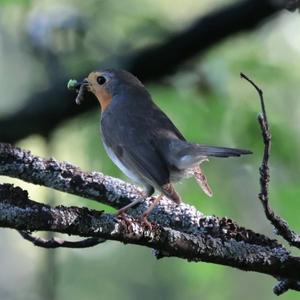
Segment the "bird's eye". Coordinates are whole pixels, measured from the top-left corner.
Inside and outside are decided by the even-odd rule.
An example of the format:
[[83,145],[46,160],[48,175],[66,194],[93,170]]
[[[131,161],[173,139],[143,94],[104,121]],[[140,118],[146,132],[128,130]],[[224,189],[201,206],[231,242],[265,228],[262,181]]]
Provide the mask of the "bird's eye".
[[98,76],[97,79],[98,84],[101,85],[102,85],[106,82],[106,78],[103,76]]

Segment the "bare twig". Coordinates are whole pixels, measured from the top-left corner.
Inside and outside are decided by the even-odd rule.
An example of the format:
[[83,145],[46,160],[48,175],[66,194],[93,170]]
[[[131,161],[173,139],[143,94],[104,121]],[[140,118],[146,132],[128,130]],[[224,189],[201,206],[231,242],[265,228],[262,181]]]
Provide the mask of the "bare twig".
[[34,236],[29,232],[22,230],[19,231],[19,232],[21,236],[25,239],[29,241],[36,246],[49,249],[58,248],[83,248],[92,247],[97,245],[106,241],[105,239],[97,238],[91,237],[93,238],[88,238],[78,241],[67,241],[63,239],[55,237],[51,239],[46,239],[39,237]]
[[241,72],[241,77],[247,80],[251,84],[252,84],[257,91],[259,95],[261,103],[262,113],[258,117],[259,122],[263,138],[264,146],[264,151],[262,163],[260,169],[260,184],[261,190],[259,194],[259,198],[264,208],[266,216],[271,223],[276,229],[278,234],[288,241],[290,245],[300,248],[300,237],[297,233],[290,229],[288,223],[283,219],[275,214],[269,204],[269,194],[268,187],[270,179],[269,161],[271,146],[271,136],[266,112],[262,90],[251,80],[245,75]]

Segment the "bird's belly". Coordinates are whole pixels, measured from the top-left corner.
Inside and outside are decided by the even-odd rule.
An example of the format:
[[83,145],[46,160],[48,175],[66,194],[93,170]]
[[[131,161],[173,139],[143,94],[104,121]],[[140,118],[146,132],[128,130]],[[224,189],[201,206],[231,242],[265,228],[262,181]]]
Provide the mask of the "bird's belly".
[[176,183],[176,182],[180,182],[182,179],[192,177],[193,175],[192,169],[188,169],[182,170],[177,169],[175,170],[170,170],[170,181]]
[[104,147],[107,153],[110,158],[114,163],[126,176],[130,178],[137,183],[143,184],[143,182],[139,176],[135,173],[127,168],[123,163],[115,154],[113,151],[113,150],[103,143],[104,145]]

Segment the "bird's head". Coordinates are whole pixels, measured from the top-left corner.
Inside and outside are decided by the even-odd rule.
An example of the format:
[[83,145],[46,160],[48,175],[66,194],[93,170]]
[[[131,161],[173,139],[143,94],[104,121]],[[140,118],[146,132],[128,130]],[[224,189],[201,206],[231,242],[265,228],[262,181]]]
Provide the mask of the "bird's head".
[[76,103],[80,104],[84,98],[85,93],[88,92],[92,93],[96,97],[99,102],[101,106],[101,110],[105,111],[106,109],[111,103],[114,96],[120,94],[125,93],[128,91],[137,87],[144,88],[143,84],[132,74],[124,70],[110,69],[100,71],[93,71],[81,82],[75,83],[74,88],[78,91],[78,95],[76,99]]

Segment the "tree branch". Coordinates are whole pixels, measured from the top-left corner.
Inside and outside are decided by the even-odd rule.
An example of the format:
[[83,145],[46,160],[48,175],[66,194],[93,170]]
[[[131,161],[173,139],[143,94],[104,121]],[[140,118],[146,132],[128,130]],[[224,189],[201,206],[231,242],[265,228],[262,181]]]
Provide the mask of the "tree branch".
[[[117,179],[110,177],[97,172],[84,172],[79,168],[67,163],[62,163],[52,159],[45,159],[35,156],[28,151],[25,151],[7,144],[0,144],[0,175],[11,176],[31,183],[43,185],[58,190],[97,201],[111,206],[118,209],[131,202],[141,198],[142,202],[134,209],[128,211],[136,219],[146,211],[150,204],[149,199],[142,199],[140,191],[134,186]],[[248,241],[260,244],[276,244],[275,241],[271,241],[262,235],[257,235],[251,231],[240,227],[230,220],[225,218],[219,219],[215,217],[205,217],[193,207],[187,204],[176,206],[173,201],[163,198],[148,219],[162,226],[167,226],[184,232],[197,234],[200,232],[205,232],[217,236],[222,235],[239,240],[247,239]]]
[[97,238],[88,238],[78,241],[67,241],[61,238],[54,237],[50,239],[46,239],[39,237],[33,236],[30,232],[23,230],[19,230],[20,235],[26,240],[30,242],[36,246],[48,249],[61,248],[83,248],[92,247],[97,245],[106,241],[105,239]]
[[290,289],[297,291],[300,291],[300,282],[290,279],[286,279],[279,281],[277,285],[273,288],[273,292],[278,296],[286,292]]
[[53,158],[45,159],[31,154],[30,151],[25,151],[7,144],[0,144],[0,175],[10,176],[16,178],[35,184],[41,185],[72,194],[101,202],[112,206],[118,208],[130,203],[131,201],[141,197],[141,194],[135,186],[109,176],[105,176],[101,173],[95,172],[85,172],[77,167],[65,162],[59,162]]
[[139,222],[132,219],[130,228],[123,222],[119,220],[113,215],[84,208],[59,206],[52,208],[50,206],[29,200],[27,193],[19,188],[14,188],[10,184],[0,185],[0,226],[20,230],[39,231],[43,230],[71,234],[86,237],[94,237],[102,239],[107,239],[150,247],[158,251],[159,256],[174,256],[192,261],[201,261],[225,265],[249,271],[254,271],[280,277],[284,277],[299,281],[300,267],[300,260],[290,255],[284,247],[278,244],[273,245],[271,239],[269,245],[258,245],[233,239],[217,238],[202,232],[196,235],[185,233],[157,225],[151,231]]
[[259,194],[259,198],[263,206],[265,214],[267,218],[275,228],[278,235],[282,236],[291,245],[296,247],[300,249],[300,237],[297,233],[290,229],[288,223],[283,219],[274,213],[272,209],[269,204],[269,187],[270,177],[269,162],[271,147],[271,135],[268,122],[264,101],[263,94],[262,90],[251,80],[245,75],[241,72],[241,77],[245,79],[255,88],[259,95],[262,109],[262,113],[258,115],[258,121],[260,125],[261,130],[264,144],[264,151],[262,163],[260,169],[260,185],[261,189]]
[[[127,211],[133,218],[137,218],[141,216],[151,204],[150,200],[141,198],[141,194],[137,187],[118,179],[107,176],[97,172],[84,172],[80,168],[64,162],[59,162],[53,159],[46,159],[33,155],[29,151],[25,151],[7,144],[0,144],[0,175],[8,176],[20,179],[24,181],[49,187],[54,189],[90,199],[106,204],[118,209],[138,199],[142,200],[136,208]],[[158,205],[149,216],[149,220],[165,227],[166,226],[182,232],[197,234],[202,233],[206,233],[216,237],[233,238],[237,240],[262,245],[272,245],[276,248],[279,244],[276,241],[239,226],[231,220],[226,218],[209,217],[205,216],[190,205],[183,203],[178,207],[173,201],[163,198]]]
[[[139,52],[123,58],[117,67],[127,69],[137,76],[143,81],[157,81],[177,70],[180,65],[190,59],[204,52],[211,47],[232,35],[244,31],[251,30],[276,13],[283,7],[283,3],[277,4],[281,1],[267,0],[245,0],[243,1],[238,1],[218,10],[211,12],[195,21],[194,24],[185,30],[170,37],[160,44],[152,46]],[[66,83],[70,76],[61,74],[56,80],[52,80],[49,84],[49,88],[45,91],[37,93],[24,101],[25,105],[17,112],[7,117],[0,120],[0,141],[12,143],[31,134],[40,134],[47,137],[60,123],[95,107],[97,101],[86,101],[81,105],[80,110],[74,103],[74,95],[66,89]],[[109,66],[111,61],[115,60],[113,57],[107,61],[102,62],[93,68],[105,67]],[[73,74],[74,77],[80,78],[84,78],[90,70],[82,70],[82,74]]]

